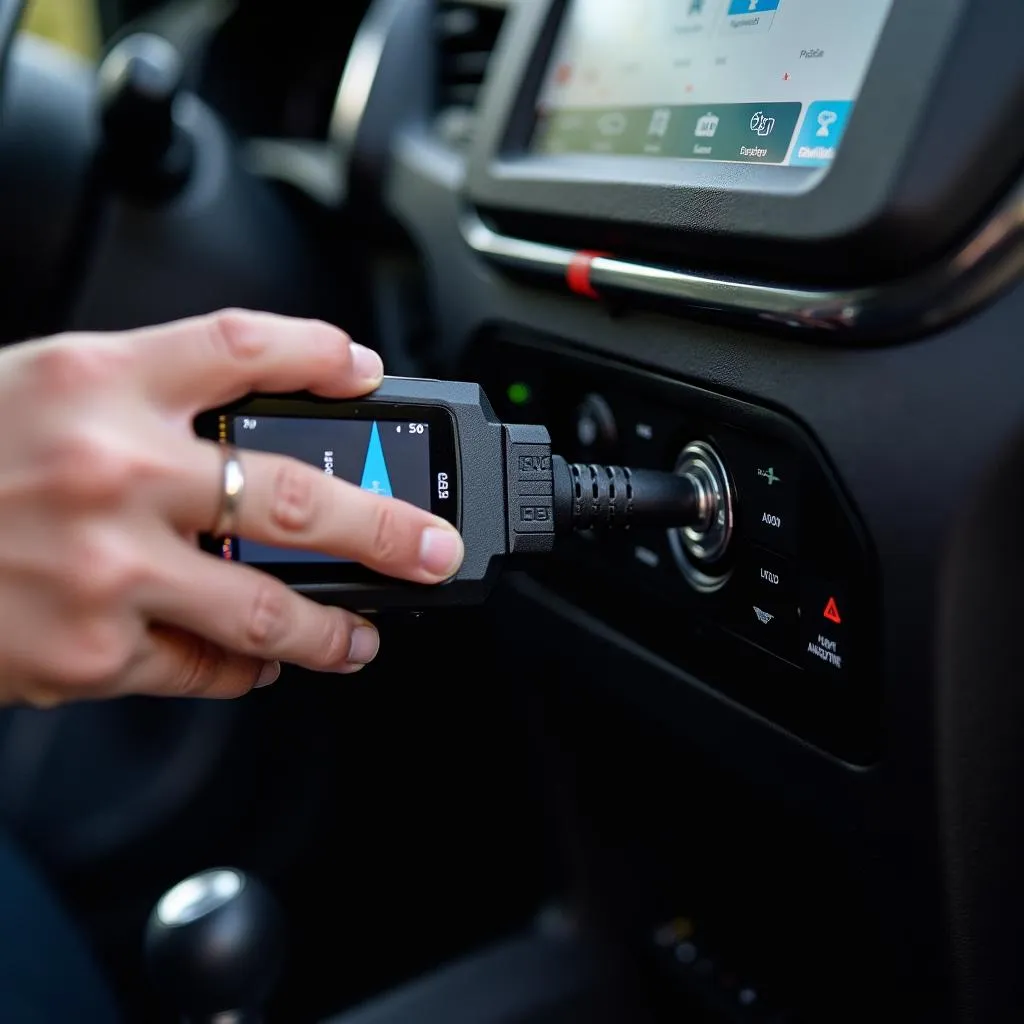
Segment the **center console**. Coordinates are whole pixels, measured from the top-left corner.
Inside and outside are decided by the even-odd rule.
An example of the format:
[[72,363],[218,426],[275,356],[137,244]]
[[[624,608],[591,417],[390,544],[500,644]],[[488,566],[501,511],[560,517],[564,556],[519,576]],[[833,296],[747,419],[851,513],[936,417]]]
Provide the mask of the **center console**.
[[[494,594],[503,664],[538,711],[557,824],[570,820],[574,881],[593,880],[591,905],[627,919],[646,898],[652,926],[678,913],[728,937],[754,935],[737,976],[793,974],[787,991],[803,1006],[814,983],[823,989],[808,1020],[839,1020],[852,992],[865,996],[861,1019],[898,1004],[866,988],[888,972],[907,1020],[952,1021],[958,995],[1019,1007],[1002,952],[1016,948],[1005,899],[1020,850],[1018,816],[984,794],[1013,792],[1014,771],[993,772],[993,752],[1021,749],[1020,718],[978,698],[986,688],[1018,693],[1011,660],[976,671],[1007,644],[1005,584],[982,573],[977,553],[991,545],[994,510],[1017,509],[1001,460],[1019,438],[1024,264],[1023,6],[996,0],[507,0],[451,0],[434,56],[416,62],[439,5],[423,0],[378,0],[362,57],[378,48],[380,80],[338,95],[348,166],[358,172],[360,209],[378,204],[416,251],[436,329],[398,372],[479,380],[502,418],[549,425],[556,450],[573,462],[694,471],[716,513],[701,530],[575,539]],[[458,118],[451,117],[452,80],[466,87],[471,67],[481,68]],[[980,848],[1005,854],[1006,871],[973,870]],[[951,976],[952,944],[978,984]]]
[[826,460],[805,429],[784,414],[743,400],[575,351],[554,340],[505,326],[487,330],[478,340],[469,374],[483,382],[499,414],[508,421],[548,423],[556,451],[575,462],[620,463],[638,468],[698,470],[717,513],[708,531],[638,531],[616,542],[585,534],[562,550],[559,564],[535,570],[557,591],[698,680],[842,758],[865,765],[879,754],[878,594],[875,561],[852,506]]

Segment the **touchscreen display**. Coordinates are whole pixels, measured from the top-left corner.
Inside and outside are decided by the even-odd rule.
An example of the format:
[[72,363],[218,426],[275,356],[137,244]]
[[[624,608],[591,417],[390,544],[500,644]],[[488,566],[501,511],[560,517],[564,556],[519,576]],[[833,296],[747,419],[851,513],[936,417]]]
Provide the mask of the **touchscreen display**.
[[[317,467],[326,474],[340,477],[374,493],[397,498],[431,511],[432,502],[431,447],[429,423],[404,420],[313,418],[237,415],[222,418],[223,437],[241,449],[250,449],[290,456]],[[269,546],[242,538],[231,539],[224,555],[243,562],[255,564],[309,562],[338,562],[330,556]]]
[[588,153],[821,167],[831,163],[839,146],[893,0],[569,0],[541,91],[533,149],[543,153]]

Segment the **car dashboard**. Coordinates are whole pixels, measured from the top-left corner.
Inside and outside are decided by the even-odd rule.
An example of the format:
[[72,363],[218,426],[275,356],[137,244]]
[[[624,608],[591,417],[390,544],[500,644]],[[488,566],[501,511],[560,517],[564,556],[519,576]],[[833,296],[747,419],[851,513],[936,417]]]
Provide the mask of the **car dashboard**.
[[[482,715],[490,694],[526,721],[537,803],[545,809],[545,843],[579,917],[620,951],[673,1020],[843,1023],[887,1013],[905,1020],[987,1024],[1016,1018],[1021,989],[1016,961],[1023,904],[1016,866],[1023,851],[1020,751],[1024,742],[1019,576],[1024,515],[1024,7],[999,0],[372,0],[362,18],[347,14],[341,53],[326,32],[298,43],[266,79],[303,83],[292,106],[237,86],[259,61],[221,36],[195,88],[205,103],[188,116],[226,152],[207,122],[215,110],[231,126],[246,175],[283,192],[316,241],[296,241],[294,216],[268,210],[269,233],[253,228],[245,184],[210,218],[200,197],[181,202],[160,217],[116,203],[96,223],[87,272],[65,309],[70,327],[115,329],[217,307],[256,304],[340,322],[381,351],[390,374],[479,381],[502,420],[545,424],[555,450],[572,461],[673,471],[698,464],[719,498],[715,528],[579,536],[552,557],[508,572],[483,611],[491,640],[485,656],[460,654],[471,710]],[[463,642],[457,625],[435,642],[439,665]],[[221,150],[208,168],[204,196],[223,188]],[[271,122],[258,115],[270,105],[307,114]],[[520,834],[510,858],[531,859],[533,840]],[[264,12],[263,42],[276,32],[275,14]],[[521,780],[511,766],[494,799]]]
[[557,450],[574,460],[673,469],[698,444],[716,463],[731,497],[724,547],[710,557],[681,532],[652,531],[611,543],[582,537],[555,561],[509,579],[499,599],[513,672],[558,708],[556,745],[580,781],[572,805],[588,830],[600,889],[672,983],[733,1019],[746,1019],[744,976],[765,980],[776,1005],[809,1020],[851,1020],[889,1009],[913,1020],[1000,1020],[1015,984],[995,949],[1009,940],[1004,876],[987,876],[995,840],[1018,814],[997,763],[1011,753],[1005,689],[1016,687],[1018,658],[994,655],[1011,609],[1007,491],[1020,446],[1021,146],[1009,143],[1024,97],[1017,8],[996,2],[817,4],[791,1],[621,4],[543,2],[504,4],[377,3],[356,38],[331,122],[354,197],[398,225],[419,259],[437,332],[409,354],[431,373],[481,380],[502,418],[548,424]]

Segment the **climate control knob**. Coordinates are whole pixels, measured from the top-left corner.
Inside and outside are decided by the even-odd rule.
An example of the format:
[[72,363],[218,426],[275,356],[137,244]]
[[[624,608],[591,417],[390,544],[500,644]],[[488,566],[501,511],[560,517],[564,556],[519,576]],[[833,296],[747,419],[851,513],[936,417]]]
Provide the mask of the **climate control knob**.
[[722,586],[728,577],[728,571],[722,567],[722,561],[728,549],[733,533],[735,504],[731,482],[725,466],[715,449],[705,441],[694,441],[687,445],[678,458],[675,468],[677,474],[691,477],[698,487],[701,514],[698,522],[691,527],[669,530],[669,537],[675,559],[689,582],[699,591],[713,591]]
[[590,393],[584,397],[575,414],[575,427],[576,439],[581,449],[588,453],[607,452],[613,447],[617,440],[618,433],[615,418],[609,405],[603,397],[595,393]]

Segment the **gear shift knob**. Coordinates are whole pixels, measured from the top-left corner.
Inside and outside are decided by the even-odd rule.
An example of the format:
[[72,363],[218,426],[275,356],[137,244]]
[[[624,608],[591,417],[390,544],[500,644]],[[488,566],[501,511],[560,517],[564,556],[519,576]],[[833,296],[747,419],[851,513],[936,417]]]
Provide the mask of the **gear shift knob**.
[[280,974],[284,956],[284,930],[281,912],[271,893],[257,880],[234,868],[221,868],[201,872],[175,885],[159,899],[150,917],[146,934],[146,955],[153,980],[189,1024],[258,1024],[262,1019],[262,1010]]
[[170,197],[183,185],[191,166],[191,140],[175,123],[174,110],[184,82],[184,66],[178,51],[166,40],[154,34],[136,33],[121,40],[104,59],[98,70],[98,96],[107,172],[115,185],[127,191],[154,199]]

